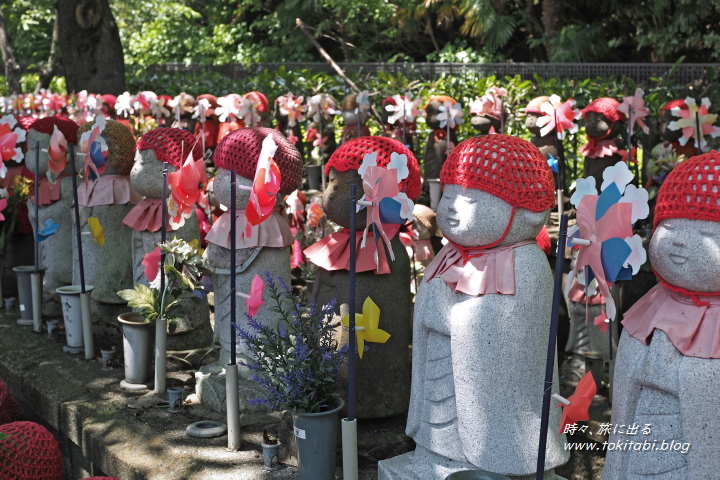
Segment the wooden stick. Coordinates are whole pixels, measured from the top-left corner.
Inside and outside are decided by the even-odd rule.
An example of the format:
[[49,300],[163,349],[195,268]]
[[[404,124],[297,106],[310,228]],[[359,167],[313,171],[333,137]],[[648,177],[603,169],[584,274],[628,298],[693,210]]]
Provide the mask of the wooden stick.
[[[312,45],[318,50],[322,58],[330,64],[331,66],[352,89],[357,93],[361,93],[360,89],[345,73],[342,69],[322,47],[307,29],[307,25],[300,19],[296,17],[296,23],[299,28],[309,40]],[[383,124],[381,115],[377,111],[371,103],[370,107],[373,114],[382,127]]]

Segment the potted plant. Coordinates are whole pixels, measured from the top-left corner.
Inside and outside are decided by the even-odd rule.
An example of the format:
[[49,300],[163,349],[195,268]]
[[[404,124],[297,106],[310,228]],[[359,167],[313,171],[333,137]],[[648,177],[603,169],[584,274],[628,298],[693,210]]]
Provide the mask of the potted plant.
[[245,365],[253,372],[253,378],[265,391],[265,397],[250,401],[255,404],[262,404],[274,410],[286,409],[291,411],[294,422],[300,478],[317,480],[334,479],[335,465],[336,436],[339,423],[338,414],[344,405],[335,384],[342,365],[347,356],[347,348],[339,350],[333,333],[340,322],[334,322],[334,302],[321,308],[313,303],[306,307],[302,306],[299,299],[280,276],[277,285],[271,275],[266,273],[266,291],[271,299],[268,303],[270,310],[279,314],[281,320],[276,328],[264,325],[248,315],[248,329],[238,328],[238,336],[247,346],[253,360]]
[[[19,175],[12,181],[12,186],[10,189],[0,188],[0,307],[3,303],[3,295],[2,282],[5,266],[5,252],[12,237],[18,229],[19,210],[21,206],[25,206],[32,189],[32,181]],[[29,225],[26,218],[25,223]]]
[[[175,238],[160,245],[146,256],[144,262],[146,275],[150,282],[149,286],[137,284],[134,289],[126,289],[118,292],[119,296],[128,302],[128,306],[140,311],[120,315],[118,319],[122,326],[125,364],[125,380],[123,384],[125,388],[146,387],[151,377],[151,363],[154,341],[154,321],[161,317],[167,319],[170,331],[174,328],[174,319],[184,314],[181,300],[185,298],[200,300],[192,294],[199,280],[203,266],[202,251],[198,248],[196,239],[189,243]],[[162,272],[165,276],[164,288],[161,292],[161,285],[159,267],[163,253],[165,257]]]

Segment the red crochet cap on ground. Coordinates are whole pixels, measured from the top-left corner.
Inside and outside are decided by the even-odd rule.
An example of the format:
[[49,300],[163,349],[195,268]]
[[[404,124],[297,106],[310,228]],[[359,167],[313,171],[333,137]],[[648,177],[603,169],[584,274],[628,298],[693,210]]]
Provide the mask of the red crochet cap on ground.
[[720,152],[712,151],[708,153],[693,157],[681,163],[671,171],[659,189],[655,208],[654,225],[655,229],[663,219],[679,218],[720,222]]
[[228,170],[235,169],[238,175],[248,179],[254,179],[263,140],[271,134],[278,148],[273,159],[280,169],[281,175],[280,194],[287,195],[299,188],[302,182],[303,166],[302,158],[298,150],[286,137],[276,130],[262,127],[248,128],[250,127],[232,131],[220,141],[214,153],[214,162],[216,167]]
[[406,155],[408,160],[407,164],[409,172],[408,177],[399,183],[400,191],[404,191],[407,196],[413,200],[417,198],[421,192],[421,176],[418,163],[412,152],[400,142],[391,138],[375,136],[366,136],[353,139],[340,146],[332,155],[326,164],[325,173],[329,174],[331,168],[335,168],[339,173],[359,169],[366,154],[377,152],[377,166],[386,167],[390,163],[392,154]]
[[69,143],[77,144],[77,134],[79,127],[75,122],[66,118],[57,116],[51,116],[38,119],[32,123],[30,129],[34,130],[41,133],[52,135],[54,128],[55,124]]
[[625,121],[626,117],[623,113],[618,111],[620,104],[617,100],[607,97],[603,97],[594,100],[581,111],[584,118],[589,112],[595,112],[603,115],[612,122]]
[[527,141],[510,135],[497,134],[470,138],[460,143],[451,153],[442,168],[440,175],[441,185],[452,184],[484,191],[502,199],[513,206],[539,212],[553,207],[555,200],[554,182],[552,172],[544,157],[537,148]]
[[22,420],[22,412],[16,399],[11,395],[7,386],[0,378],[0,425],[1,425]]
[[191,133],[183,129],[177,128],[158,128],[147,133],[141,137],[137,144],[137,151],[149,150],[153,150],[158,161],[163,162],[167,162],[176,168],[180,168],[182,164],[186,159],[189,153],[189,149],[192,148],[193,158],[196,161],[202,158],[203,154],[201,145]]
[[51,433],[40,425],[32,422],[21,421],[0,426],[0,432],[10,436],[0,441],[0,478],[4,479],[33,480],[62,480],[63,476],[62,456],[57,442]]

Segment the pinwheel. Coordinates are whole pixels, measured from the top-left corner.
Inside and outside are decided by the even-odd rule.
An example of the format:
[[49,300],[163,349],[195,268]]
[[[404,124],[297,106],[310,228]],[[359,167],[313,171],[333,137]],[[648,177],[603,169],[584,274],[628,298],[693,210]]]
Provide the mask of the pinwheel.
[[297,97],[290,92],[287,94],[279,97],[276,101],[279,105],[279,110],[282,115],[286,115],[288,118],[288,126],[293,127],[300,121],[302,121],[306,118],[302,115],[306,111],[307,107],[303,104],[304,100],[304,96]]
[[[380,312],[379,308],[369,296],[363,303],[362,314],[355,314],[355,329],[357,341],[357,347],[359,356],[362,360],[365,342],[380,343],[385,343],[389,339],[391,335],[385,331],[379,328]],[[341,320],[342,325],[349,328],[349,315],[345,315]]]
[[182,166],[178,171],[169,174],[169,185],[171,190],[171,194],[168,200],[168,212],[171,217],[170,221],[173,229],[176,230],[184,224],[186,218],[189,218],[195,210],[195,205],[199,202],[207,184],[208,180],[205,170],[204,160],[202,158],[196,161],[193,160],[193,156],[191,152]]
[[311,228],[317,228],[319,225],[324,215],[324,212],[321,205],[318,203],[311,203],[308,208],[308,223]]
[[117,97],[115,107],[117,114],[120,118],[127,118],[136,111],[134,109],[132,106],[133,102],[133,98],[128,92],[124,92],[124,93]]
[[392,96],[394,104],[389,103],[385,106],[385,110],[391,114],[388,118],[388,122],[391,124],[398,122],[402,124],[413,123],[417,117],[421,115],[419,108],[422,99],[412,100],[412,95],[408,93],[404,96],[397,94]]
[[462,118],[463,114],[461,105],[458,103],[453,104],[447,100],[439,108],[440,112],[437,117],[440,122],[440,127],[443,128],[453,129],[463,122]]
[[233,121],[239,117],[242,98],[237,94],[230,94],[226,96],[218,98],[218,106],[215,110],[217,116],[220,122]]
[[172,98],[167,95],[159,95],[156,102],[150,104],[150,109],[151,113],[158,121],[162,117],[166,117],[166,118],[171,116],[171,111],[167,108],[172,100]]
[[575,107],[576,103],[574,99],[570,99],[563,103],[558,95],[552,95],[549,102],[542,104],[540,108],[544,115],[537,120],[537,125],[541,127],[541,136],[545,136],[555,129],[561,141],[565,138],[566,132],[575,133],[578,131],[578,124],[573,122],[583,114]]
[[36,241],[41,242],[47,239],[56,233],[60,225],[57,223],[55,223],[53,219],[47,219],[45,223],[43,224],[42,228],[38,229],[36,236]]
[[47,176],[51,183],[55,184],[58,176],[65,169],[67,162],[66,152],[68,147],[68,144],[62,132],[58,129],[57,125],[53,125],[53,132],[50,139],[50,143],[48,151],[49,158]]
[[193,114],[192,118],[197,120],[201,123],[205,123],[206,119],[206,113],[211,107],[211,103],[205,98],[201,98],[197,103],[193,110]]
[[294,241],[291,247],[291,269],[298,268],[300,265],[305,263],[302,253],[302,248],[298,240],[294,240]]
[[83,157],[85,181],[87,185],[89,179],[95,180],[104,172],[107,166],[108,144],[102,133],[105,127],[105,116],[97,116],[94,124],[92,128],[81,135],[80,142],[80,153]]
[[502,102],[499,98],[507,95],[507,90],[501,87],[489,87],[482,97],[478,97],[470,104],[470,114],[487,115],[493,113],[493,111],[502,111]]
[[323,94],[313,95],[308,101],[307,110],[307,116],[317,123],[322,122],[322,114],[337,115],[341,113],[341,112],[331,106],[331,102],[327,95]]
[[[364,195],[358,202],[357,210],[367,206],[367,225],[363,233],[361,248],[365,247],[368,233],[371,228],[376,243],[383,239],[389,251],[390,257],[394,262],[394,255],[390,241],[383,225],[388,224],[400,225],[413,219],[412,213],[414,205],[404,192],[400,192],[398,184],[410,174],[407,165],[407,156],[403,154],[392,153],[390,162],[386,168],[377,166],[377,153],[373,152],[365,155],[358,171],[363,180],[363,187]],[[376,266],[380,266],[376,248],[375,257]]]
[[649,134],[649,128],[645,124],[643,119],[650,113],[645,107],[645,103],[643,98],[644,92],[641,88],[637,88],[633,97],[627,96],[623,97],[623,101],[617,110],[628,116],[628,128],[631,135],[634,128],[634,124],[636,124],[642,129],[645,134]]
[[162,256],[160,247],[158,246],[153,250],[145,255],[141,264],[144,265],[144,272],[147,279],[152,282],[157,278]]
[[0,178],[4,178],[7,171],[5,162],[11,160],[20,163],[24,156],[23,151],[16,145],[26,140],[26,133],[24,129],[15,126],[17,122],[16,118],[12,115],[5,115],[0,120],[0,155],[2,161],[0,167]]
[[276,198],[280,187],[281,179],[281,174],[279,168],[273,159],[277,146],[270,134],[263,141],[260,154],[257,165],[252,187],[244,187],[251,192],[249,201],[245,210],[246,224],[246,228],[243,237],[250,237],[252,232],[252,226],[258,225],[270,216],[276,204]]
[[[612,320],[615,316],[615,305],[608,287],[617,280],[629,279],[646,260],[646,255],[638,235],[633,236],[632,227],[636,220],[646,218],[649,213],[647,191],[629,184],[633,177],[626,163],[622,162],[604,170],[603,177],[602,192],[598,197],[594,178],[578,179],[576,192],[570,199],[577,209],[577,225],[568,231],[568,245],[580,247],[575,267],[568,280],[567,291],[580,270],[588,267],[596,281],[606,303],[606,315]],[[586,283],[592,279],[586,274]]]
[[100,223],[99,219],[95,217],[88,217],[88,226],[93,236],[94,240],[98,245],[102,247],[104,245],[105,241],[104,229]]
[[246,299],[247,315],[253,317],[256,315],[259,309],[264,303],[263,296],[265,285],[260,275],[256,274],[251,281],[250,289],[250,293],[246,294],[241,292],[236,293],[237,296]]
[[668,129],[673,130],[682,130],[682,135],[679,140],[680,145],[686,145],[691,138],[695,138],[695,146],[701,151],[702,136],[709,135],[714,138],[720,136],[720,127],[712,126],[717,118],[717,114],[710,114],[708,110],[711,105],[709,98],[703,98],[699,107],[693,98],[687,97],[684,102],[688,107],[687,111],[677,106],[671,109],[671,113],[681,119],[668,123]]
[[5,216],[2,214],[2,210],[3,212],[7,206],[8,202],[8,200],[7,198],[3,198],[1,199],[0,200],[0,221],[4,221],[5,220]]
[[589,420],[589,409],[597,389],[596,383],[591,372],[588,371],[578,383],[574,393],[570,397],[566,399],[558,394],[553,394],[552,397],[562,403],[555,408],[562,407],[562,415],[560,425],[559,434],[564,433],[566,425]]

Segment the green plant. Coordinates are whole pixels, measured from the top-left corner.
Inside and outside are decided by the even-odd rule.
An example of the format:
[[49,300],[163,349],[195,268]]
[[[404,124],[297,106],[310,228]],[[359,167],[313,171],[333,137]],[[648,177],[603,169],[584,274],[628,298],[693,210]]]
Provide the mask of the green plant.
[[[193,297],[192,293],[195,289],[201,275],[201,269],[204,265],[202,257],[202,251],[197,248],[197,239],[189,243],[181,239],[174,238],[173,240],[159,245],[160,253],[165,255],[163,271],[159,273],[149,287],[138,283],[134,289],[121,290],[118,294],[121,298],[127,301],[129,307],[140,309],[146,323],[151,322],[162,316],[170,321],[183,313],[180,299]],[[165,287],[161,293],[160,289],[160,276],[163,272],[166,276]]]
[[18,175],[13,186],[10,193],[4,189],[0,193],[0,198],[7,198],[7,204],[1,213],[5,218],[0,224],[0,252],[4,252],[8,242],[17,229],[18,210],[21,205],[25,205],[30,196],[33,182],[25,177]]

